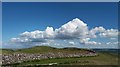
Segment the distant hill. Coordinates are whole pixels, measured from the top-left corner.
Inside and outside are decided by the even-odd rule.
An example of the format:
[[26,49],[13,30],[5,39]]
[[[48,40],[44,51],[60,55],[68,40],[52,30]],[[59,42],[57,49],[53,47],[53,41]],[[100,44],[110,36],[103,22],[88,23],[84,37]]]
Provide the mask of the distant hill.
[[118,55],[120,54],[120,49],[91,49],[97,52],[102,52],[111,54]]
[[87,52],[87,51],[94,52],[94,51],[87,49],[80,48],[70,47],[62,48],[58,48],[47,46],[36,46],[34,47],[21,49],[11,50],[13,49],[1,49],[0,52],[1,50],[3,54],[16,53],[46,53],[50,52],[54,53],[59,52],[69,53],[80,52],[80,53]]
[[14,49],[0,49],[0,55],[1,53],[4,54],[19,53],[41,53],[54,52],[52,53],[61,52],[65,52],[70,53],[73,52],[71,53],[76,52],[82,52],[86,51],[93,52],[104,52],[117,53],[119,52],[120,53],[119,51],[120,49],[90,49],[80,48],[72,47],[58,48],[47,46],[37,46],[29,48],[18,49],[12,50]]
[[14,50],[10,49],[0,49],[0,54],[10,54],[14,52]]
[[[13,50],[11,49],[0,49],[1,52],[2,50],[2,60],[3,66],[12,65],[10,66],[14,65],[18,65],[22,66],[26,65],[30,66],[28,65],[42,65],[46,64],[48,65],[52,63],[57,63],[58,65],[67,64],[74,64],[87,65],[91,65],[89,64],[94,65],[92,64],[96,65],[100,65],[105,64],[105,65],[112,64],[117,65],[118,59],[118,55],[116,54],[110,53],[107,51],[111,50],[110,52],[115,50],[111,49],[108,49],[110,50],[104,49],[105,50],[101,49],[86,49],[80,48],[70,47],[62,48],[58,48],[47,46],[35,46],[35,47],[20,49]],[[106,51],[108,52],[104,52],[105,51]]]

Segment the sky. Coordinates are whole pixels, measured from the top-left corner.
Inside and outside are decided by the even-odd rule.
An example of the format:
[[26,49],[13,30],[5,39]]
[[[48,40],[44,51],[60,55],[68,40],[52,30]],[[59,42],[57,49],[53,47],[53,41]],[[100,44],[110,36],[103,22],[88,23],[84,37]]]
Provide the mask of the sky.
[[[26,47],[42,45],[56,46],[59,47],[72,47],[94,48],[98,47],[99,48],[117,48],[117,44],[116,40],[118,36],[116,36],[118,32],[117,30],[118,28],[118,3],[114,2],[96,2],[92,3],[86,2],[65,2],[39,2],[3,2],[2,7],[2,30],[3,48],[7,48],[9,47],[13,48],[22,47],[20,48]],[[68,45],[63,45],[66,44]],[[103,44],[105,45],[100,45]]]

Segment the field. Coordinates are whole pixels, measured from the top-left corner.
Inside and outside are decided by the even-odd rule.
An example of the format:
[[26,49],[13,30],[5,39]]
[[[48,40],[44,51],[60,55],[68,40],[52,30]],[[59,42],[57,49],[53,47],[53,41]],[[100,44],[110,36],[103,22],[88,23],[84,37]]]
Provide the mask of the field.
[[[118,65],[118,55],[114,53],[114,54],[109,52],[99,51],[96,53],[99,55],[95,56],[91,56],[89,57],[90,56],[84,57],[72,57],[56,58],[43,59],[37,60],[39,59],[35,60],[25,61],[21,63],[9,64],[7,65],[11,65],[15,66],[13,65],[17,66],[15,65],[19,66],[23,66],[26,65],[24,66],[35,65]],[[71,48],[65,48],[63,49],[50,47],[44,46],[40,47],[34,47],[25,49],[13,50],[9,50],[5,49],[1,52],[4,54],[8,54],[19,53],[25,53],[32,54],[39,53],[44,54],[50,52],[56,53],[59,52],[64,52],[68,54],[71,53],[77,52],[81,52],[90,51],[87,49]]]
[[117,61],[118,63],[118,58],[116,56],[105,53],[99,53],[99,56],[93,57],[84,57],[76,58],[78,57],[74,58],[63,58],[51,59],[37,60],[24,62],[20,64],[16,64],[21,66],[22,65],[38,65],[36,64],[40,65],[38,64],[44,65],[48,64],[47,65],[54,63],[53,64],[55,63],[65,65],[70,65],[68,64],[73,65],[118,65]]
[[57,48],[46,46],[37,46],[35,47],[23,49],[13,49],[15,50],[7,49],[2,49],[2,54],[7,54],[20,53],[26,53],[31,54],[38,53],[42,53],[42,54],[50,52],[54,53],[61,52],[69,53],[73,52],[71,53],[78,52],[83,52],[88,50],[90,49],[86,49],[80,48],[81,49],[77,48]]

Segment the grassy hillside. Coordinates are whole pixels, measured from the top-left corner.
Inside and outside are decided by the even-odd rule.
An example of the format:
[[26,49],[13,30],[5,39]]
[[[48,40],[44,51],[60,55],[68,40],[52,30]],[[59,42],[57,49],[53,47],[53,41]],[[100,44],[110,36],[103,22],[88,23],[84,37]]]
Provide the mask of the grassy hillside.
[[[108,53],[99,53],[99,56],[89,57],[79,57],[65,58],[58,58],[46,59],[36,60],[21,62],[23,63],[14,64],[11,66],[28,66],[31,65],[29,66],[34,65],[32,66],[37,65],[48,65],[54,63],[52,64],[57,63],[57,65],[118,65],[118,57],[114,55],[112,55]],[[55,66],[51,66],[53,67],[57,67],[56,64]]]
[[27,65],[34,64],[32,65],[39,64],[43,64],[44,65],[45,64],[56,63],[64,65],[69,65],[67,64],[74,65],[117,65],[118,63],[117,64],[118,58],[116,56],[112,56],[112,55],[106,53],[106,54],[99,53],[99,56],[91,57],[86,57],[72,58],[65,58],[57,59],[59,58],[54,59],[50,59],[36,60],[32,61],[24,62],[18,65]]
[[[21,63],[16,64],[12,64],[15,65],[19,66],[26,65],[46,65],[46,64],[48,65],[52,63],[57,63],[59,65],[117,65],[118,63],[117,64],[118,60],[118,56],[116,54],[112,54],[108,52],[109,53],[105,52],[97,52],[98,56],[88,57],[77,57],[65,58],[67,57],[63,58],[51,58],[47,59],[35,60],[25,61]],[[2,52],[4,54],[20,53],[26,53],[31,54],[38,53],[42,53],[44,54],[50,52],[55,53],[62,52],[67,54],[72,53],[77,53],[75,52],[79,53],[83,53],[87,51],[87,52],[90,51],[92,51],[87,49],[73,48],[57,48],[45,46],[37,46],[35,47],[23,49],[14,50],[8,49],[3,49]]]
[[10,54],[14,52],[14,50],[8,49],[0,49],[0,54]]
[[2,53],[4,54],[17,53],[33,53],[31,54],[38,53],[46,53],[50,52],[54,53],[58,52],[71,53],[78,52],[91,51],[87,49],[75,48],[57,48],[46,46],[35,46],[35,47],[23,49],[14,50],[8,49],[3,49]]

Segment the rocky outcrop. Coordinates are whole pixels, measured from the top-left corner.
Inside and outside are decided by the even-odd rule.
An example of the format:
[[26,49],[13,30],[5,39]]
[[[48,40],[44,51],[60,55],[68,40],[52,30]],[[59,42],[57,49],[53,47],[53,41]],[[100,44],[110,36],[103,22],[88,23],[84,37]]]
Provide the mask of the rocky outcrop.
[[24,61],[37,60],[45,59],[52,58],[58,58],[71,57],[78,57],[91,56],[96,56],[97,54],[95,52],[91,51],[86,51],[88,52],[78,53],[80,52],[72,53],[67,53],[61,52],[53,53],[51,52],[42,54],[38,53],[33,54],[23,53],[19,53],[7,54],[1,55],[2,57],[2,64],[5,65],[3,64],[8,64],[21,63]]

